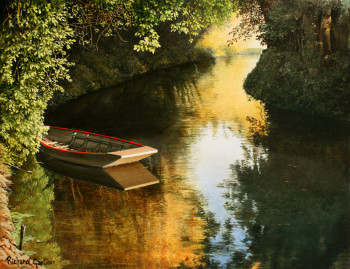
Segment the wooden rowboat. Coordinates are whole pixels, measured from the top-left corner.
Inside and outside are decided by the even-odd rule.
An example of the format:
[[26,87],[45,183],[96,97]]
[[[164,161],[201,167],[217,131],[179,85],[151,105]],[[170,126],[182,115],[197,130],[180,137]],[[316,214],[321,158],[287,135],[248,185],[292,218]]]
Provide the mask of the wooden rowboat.
[[66,162],[82,165],[105,168],[135,162],[145,158],[153,154],[158,153],[156,149],[137,143],[117,138],[89,132],[51,126],[46,136],[42,138],[40,149],[43,153]]

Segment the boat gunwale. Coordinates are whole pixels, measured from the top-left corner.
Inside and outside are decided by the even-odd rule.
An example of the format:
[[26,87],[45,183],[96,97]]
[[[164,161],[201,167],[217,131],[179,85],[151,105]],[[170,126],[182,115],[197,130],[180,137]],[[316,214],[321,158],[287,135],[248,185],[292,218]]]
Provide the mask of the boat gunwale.
[[[89,134],[97,136],[104,137],[120,141],[132,144],[137,145],[141,147],[145,147],[146,146],[135,142],[134,142],[118,138],[95,133],[85,131],[72,129],[59,127],[49,126],[50,129],[59,129],[63,130],[72,131],[76,132]],[[108,153],[98,152],[86,152],[70,150],[62,149],[51,146],[41,140],[40,139],[40,143],[45,146],[52,149],[64,152],[72,153],[85,154],[92,155],[90,154],[99,155],[106,155],[110,153],[106,152]]]

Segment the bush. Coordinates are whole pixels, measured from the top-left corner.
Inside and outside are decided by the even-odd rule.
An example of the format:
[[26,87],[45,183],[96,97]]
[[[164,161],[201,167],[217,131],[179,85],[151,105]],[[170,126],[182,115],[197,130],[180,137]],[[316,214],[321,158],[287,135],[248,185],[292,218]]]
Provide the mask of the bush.
[[331,117],[337,117],[348,118],[350,115],[350,93],[349,89],[350,81],[350,54],[338,53],[326,58],[323,58],[313,52],[309,52],[308,57],[304,57],[298,54],[286,51],[280,51],[276,49],[267,49],[262,55],[256,67],[248,76],[244,84],[245,90],[256,98],[279,108]]

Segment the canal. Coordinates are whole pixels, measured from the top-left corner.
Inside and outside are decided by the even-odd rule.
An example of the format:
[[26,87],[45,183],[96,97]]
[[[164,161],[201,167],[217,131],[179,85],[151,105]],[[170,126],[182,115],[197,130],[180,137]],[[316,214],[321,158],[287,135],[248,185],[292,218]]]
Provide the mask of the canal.
[[56,126],[84,130],[127,139],[157,148],[159,152],[144,162],[144,166],[160,180],[160,184],[125,192],[89,183],[43,169],[32,160],[25,168],[14,176],[15,183],[10,198],[11,210],[19,215],[18,219],[27,225],[30,237],[24,247],[39,257],[55,261],[56,268],[248,268],[271,269],[341,268],[350,253],[350,206],[349,183],[350,145],[349,126],[310,117],[268,109],[245,93],[242,86],[245,78],[259,60],[259,55],[237,55],[231,58],[192,64],[151,73],[112,88],[90,93],[61,106],[46,116],[46,124]]

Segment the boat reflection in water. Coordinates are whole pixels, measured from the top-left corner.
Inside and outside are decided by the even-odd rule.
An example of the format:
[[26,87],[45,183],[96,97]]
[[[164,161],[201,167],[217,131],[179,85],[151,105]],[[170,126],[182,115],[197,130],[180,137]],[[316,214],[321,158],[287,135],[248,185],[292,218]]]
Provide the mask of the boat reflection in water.
[[37,156],[38,161],[47,169],[68,177],[88,182],[122,190],[129,190],[150,185],[159,183],[159,180],[139,162],[135,162],[112,167],[104,168],[80,165],[66,162],[46,154],[39,152]]

